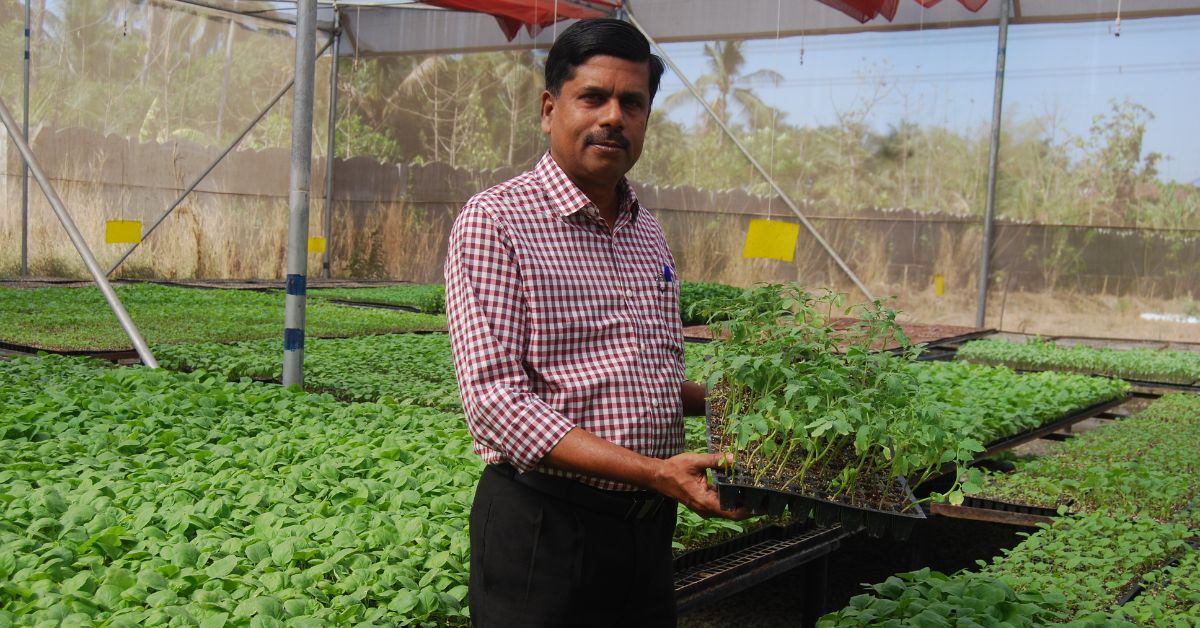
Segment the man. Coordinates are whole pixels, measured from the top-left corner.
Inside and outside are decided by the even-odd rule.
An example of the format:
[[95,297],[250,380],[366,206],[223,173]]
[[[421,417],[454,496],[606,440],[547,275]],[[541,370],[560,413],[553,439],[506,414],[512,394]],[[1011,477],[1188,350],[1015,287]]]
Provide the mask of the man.
[[720,455],[683,454],[682,414],[704,414],[704,387],[685,381],[676,269],[659,224],[638,202],[625,177],[640,155],[652,101],[664,67],[639,31],[619,20],[580,21],[562,32],[547,57],[540,118],[551,147],[535,169],[473,197],[462,210],[452,231],[446,265],[447,311],[459,385],[475,449],[488,464],[479,483],[471,515],[470,609],[475,627],[675,625],[671,551],[677,501],[705,516],[740,517],[743,513],[722,511],[704,473],[725,462]]

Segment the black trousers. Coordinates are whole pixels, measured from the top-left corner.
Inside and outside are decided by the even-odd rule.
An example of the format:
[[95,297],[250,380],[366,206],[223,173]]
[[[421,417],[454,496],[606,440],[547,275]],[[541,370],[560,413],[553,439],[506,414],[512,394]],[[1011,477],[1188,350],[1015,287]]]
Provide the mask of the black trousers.
[[[469,586],[470,611],[474,628],[492,628],[672,626],[676,625],[671,544],[676,520],[676,502],[668,500],[640,518],[637,512],[623,516],[612,509],[585,508],[586,499],[565,499],[529,485],[513,477],[513,469],[505,465],[487,466],[479,482],[470,517],[471,566]],[[606,499],[615,492],[602,491]]]

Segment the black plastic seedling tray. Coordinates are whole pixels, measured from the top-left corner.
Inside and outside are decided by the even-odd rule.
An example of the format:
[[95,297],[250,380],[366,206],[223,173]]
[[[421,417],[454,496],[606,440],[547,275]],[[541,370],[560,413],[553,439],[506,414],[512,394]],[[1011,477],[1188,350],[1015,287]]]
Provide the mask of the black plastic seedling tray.
[[[916,504],[916,499],[906,481],[899,478],[898,482],[909,505],[902,511],[880,510],[851,504],[838,498],[826,498],[820,495],[807,495],[775,485],[769,480],[755,483],[736,467],[733,474],[714,472],[714,478],[722,509],[744,508],[754,515],[765,514],[778,517],[787,509],[797,522],[812,517],[820,527],[839,525],[850,530],[864,529],[873,539],[888,536],[896,540],[907,540],[917,521],[926,519],[925,511]],[[706,432],[709,452],[716,452],[713,440],[711,411],[706,407]]]
[[765,484],[752,484],[741,478],[718,473],[714,477],[722,508],[731,509],[741,507],[756,515],[761,514],[780,516],[786,510],[790,512],[794,520],[814,519],[818,526],[826,527],[839,524],[849,530],[865,529],[868,535],[874,538],[890,537],[896,540],[906,540],[910,535],[917,521],[926,519],[923,510],[915,504],[915,498],[905,483],[901,482],[910,505],[905,511],[888,511],[853,505],[841,500],[823,498],[813,495],[805,495]]

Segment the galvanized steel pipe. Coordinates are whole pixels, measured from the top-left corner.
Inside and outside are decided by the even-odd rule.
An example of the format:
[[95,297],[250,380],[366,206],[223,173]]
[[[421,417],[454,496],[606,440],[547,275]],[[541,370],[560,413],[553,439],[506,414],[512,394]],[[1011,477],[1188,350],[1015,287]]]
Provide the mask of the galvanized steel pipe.
[[0,98],[0,118],[16,145],[30,171],[38,183],[73,244],[83,259],[85,265],[100,289],[105,299],[132,343],[143,364],[151,368],[158,368],[158,364],[100,267],[89,247],[70,216],[62,202],[35,158],[25,136],[20,131],[7,106]]
[[297,5],[295,77],[292,119],[292,149],[289,194],[289,214],[283,372],[283,386],[303,386],[303,366],[306,301],[306,280],[308,245],[308,231],[311,172],[313,101],[315,77],[316,0],[298,0]]

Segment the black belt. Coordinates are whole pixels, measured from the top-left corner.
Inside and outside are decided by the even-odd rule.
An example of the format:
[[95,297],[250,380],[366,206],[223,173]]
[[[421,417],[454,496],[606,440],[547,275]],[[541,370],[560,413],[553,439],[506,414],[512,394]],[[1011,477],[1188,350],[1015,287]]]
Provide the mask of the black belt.
[[670,500],[654,491],[609,491],[588,486],[570,478],[553,476],[534,471],[519,474],[514,467],[506,463],[489,465],[488,470],[494,470],[503,476],[537,491],[580,507],[623,520],[638,520],[646,518],[654,514]]

